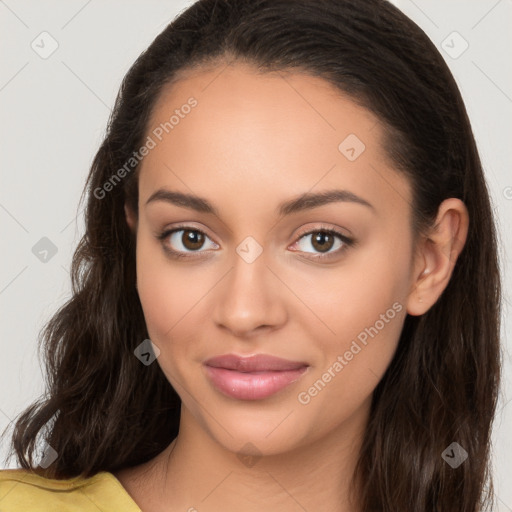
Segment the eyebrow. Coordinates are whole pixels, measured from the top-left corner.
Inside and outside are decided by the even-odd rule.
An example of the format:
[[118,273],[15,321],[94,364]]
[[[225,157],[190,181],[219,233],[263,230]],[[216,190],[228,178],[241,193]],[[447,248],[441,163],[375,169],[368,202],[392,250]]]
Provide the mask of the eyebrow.
[[[279,216],[285,216],[299,212],[316,208],[328,204],[336,202],[348,202],[363,205],[375,211],[375,207],[366,200],[347,190],[328,190],[317,193],[305,193],[282,203],[278,206],[276,211]],[[174,191],[162,188],[154,192],[145,203],[147,205],[152,202],[161,201],[173,204],[177,206],[192,209],[198,212],[212,214],[219,217],[219,211],[206,199],[196,195]]]

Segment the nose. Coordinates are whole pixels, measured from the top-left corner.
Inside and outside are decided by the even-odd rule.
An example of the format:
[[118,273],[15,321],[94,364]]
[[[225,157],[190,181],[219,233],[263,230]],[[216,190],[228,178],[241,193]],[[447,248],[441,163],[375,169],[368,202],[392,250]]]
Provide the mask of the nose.
[[214,312],[214,321],[217,326],[228,331],[234,336],[242,338],[249,338],[257,335],[264,331],[270,331],[280,328],[287,321],[286,293],[290,294],[283,282],[277,277],[276,273],[268,264],[265,251],[250,263],[236,253],[233,258],[233,266],[218,286],[215,298],[216,304]]

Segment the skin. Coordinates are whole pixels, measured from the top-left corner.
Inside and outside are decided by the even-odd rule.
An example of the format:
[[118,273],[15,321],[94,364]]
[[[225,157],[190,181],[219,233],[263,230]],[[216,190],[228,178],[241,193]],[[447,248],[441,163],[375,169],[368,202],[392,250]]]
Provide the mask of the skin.
[[[421,315],[431,307],[445,289],[467,234],[468,214],[463,202],[452,198],[441,203],[435,227],[414,246],[411,229],[411,187],[404,175],[395,171],[381,144],[384,129],[377,118],[319,78],[290,73],[260,74],[247,65],[239,63],[189,72],[162,93],[150,120],[148,134],[193,95],[199,103],[143,160],[139,180],[139,216],[125,207],[127,224],[137,233],[137,286],[151,340],[161,350],[157,362],[182,399],[180,434],[161,454],[147,463],[114,474],[143,511],[226,511],[252,512],[264,510],[345,512],[359,511],[357,504],[349,500],[349,484],[367,422],[372,394],[393,358],[406,314]],[[226,353],[245,355],[263,353],[310,364],[306,375],[266,400],[244,401],[224,396],[211,385],[201,365],[207,358]],[[300,403],[297,394],[308,390],[367,327],[372,326],[397,302],[402,309],[306,404]],[[373,208],[352,202],[337,202],[281,217],[274,212],[280,203],[307,192],[317,192],[332,189],[346,189],[370,202]],[[358,242],[331,259],[313,260],[321,251],[305,233],[323,226],[334,228]],[[145,202],[160,187],[206,197],[218,210],[219,216],[198,212],[162,201]],[[207,234],[198,258],[180,232],[162,242],[155,235],[182,222]],[[337,147],[350,134],[355,134],[367,147],[355,161],[349,161]],[[250,235],[262,249],[262,253],[249,264],[235,250]],[[162,248],[164,243],[193,257],[172,260]],[[344,243],[335,238],[327,252],[333,254]],[[252,466],[245,458],[253,449],[259,456]]]

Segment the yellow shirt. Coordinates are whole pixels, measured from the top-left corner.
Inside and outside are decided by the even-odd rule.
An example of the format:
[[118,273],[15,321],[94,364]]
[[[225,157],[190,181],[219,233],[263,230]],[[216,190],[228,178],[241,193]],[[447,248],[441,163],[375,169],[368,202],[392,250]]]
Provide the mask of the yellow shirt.
[[65,480],[48,479],[23,469],[0,470],[0,511],[13,512],[119,512],[142,512],[124,488],[118,479],[110,472],[100,472],[89,478],[77,477]]

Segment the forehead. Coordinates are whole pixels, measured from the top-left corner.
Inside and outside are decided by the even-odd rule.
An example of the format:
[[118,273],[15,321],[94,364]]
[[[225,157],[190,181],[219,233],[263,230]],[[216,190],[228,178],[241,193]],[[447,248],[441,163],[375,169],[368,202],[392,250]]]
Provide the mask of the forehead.
[[250,207],[258,198],[260,207],[262,199],[270,207],[289,197],[306,192],[331,188],[344,188],[371,200],[377,208],[398,199],[406,209],[410,200],[409,187],[405,177],[394,171],[382,145],[384,129],[376,116],[354,102],[329,83],[320,78],[298,73],[259,73],[254,68],[239,64],[189,72],[163,90],[155,105],[146,133],[154,141],[154,147],[142,161],[139,182],[141,204],[158,188],[165,187],[212,198],[215,204],[240,201],[240,206]]

